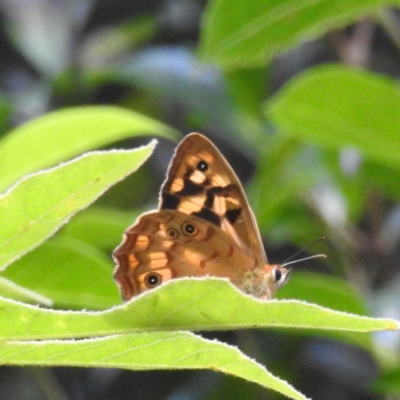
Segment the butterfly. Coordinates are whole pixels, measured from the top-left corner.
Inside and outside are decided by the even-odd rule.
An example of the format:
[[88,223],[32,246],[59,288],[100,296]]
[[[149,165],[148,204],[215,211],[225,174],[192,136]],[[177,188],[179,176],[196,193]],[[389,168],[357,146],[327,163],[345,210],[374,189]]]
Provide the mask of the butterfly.
[[210,276],[227,278],[242,291],[261,299],[271,299],[278,288],[287,282],[291,271],[281,265],[273,265],[268,263],[256,222],[240,181],[225,158],[210,140],[198,133],[188,134],[178,145],[168,169],[166,179],[161,188],[158,210],[145,213],[138,217],[137,221],[125,231],[123,242],[113,251],[113,257],[117,265],[114,274],[114,278],[120,288],[123,300],[128,300],[171,279],[182,277],[195,277]]

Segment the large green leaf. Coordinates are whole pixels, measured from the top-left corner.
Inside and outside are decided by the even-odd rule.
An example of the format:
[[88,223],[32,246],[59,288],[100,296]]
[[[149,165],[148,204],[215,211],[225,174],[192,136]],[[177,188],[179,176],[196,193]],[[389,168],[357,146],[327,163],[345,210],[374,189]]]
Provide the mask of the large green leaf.
[[203,26],[200,51],[201,56],[208,62],[216,63],[226,68],[251,67],[265,65],[273,56],[303,41],[312,39],[322,35],[330,30],[344,26],[375,12],[381,7],[399,4],[399,0],[351,0],[345,1],[323,0],[302,1],[292,0],[249,0],[243,1],[215,0],[210,2],[203,19]]
[[25,175],[53,165],[89,150],[112,143],[125,138],[141,135],[158,135],[172,138],[177,136],[176,132],[167,126],[136,112],[120,108],[108,106],[86,106],[88,107],[72,108],[53,112],[29,122],[9,133],[0,143],[0,157],[1,163],[0,192]]
[[147,146],[128,151],[115,151],[87,153],[81,157],[52,169],[34,174],[21,181],[0,197],[0,268],[3,268],[37,246],[50,236],[74,214],[81,209],[87,207],[111,186],[138,168],[150,155],[155,145],[155,141]]
[[279,392],[293,399],[306,400],[304,396],[286,382],[274,376],[263,367],[243,354],[238,349],[216,341],[207,340],[191,333],[190,332],[160,332],[132,334],[85,340],[38,341],[18,342],[5,342],[0,348],[0,364],[6,365],[55,366],[73,366],[119,368],[134,370],[143,370],[156,369],[160,370],[187,369],[209,369],[242,378]]
[[[340,330],[366,332],[388,329],[398,329],[396,322],[388,319],[377,319],[335,311],[297,300],[284,300],[260,301],[237,290],[226,281],[214,278],[202,279],[187,278],[172,281],[135,299],[135,300],[116,308],[102,312],[67,312],[41,309],[4,299],[0,304],[0,339],[6,340],[17,339],[38,339],[90,337],[132,332],[176,330],[224,330],[257,327],[312,328],[323,330]],[[21,321],[27,325],[30,329],[21,329]]]
[[[51,299],[56,307],[66,307],[70,308],[99,310],[108,308],[121,302],[116,285],[112,280],[113,266],[111,259],[94,247],[66,236],[61,235],[46,242],[8,267],[1,275],[16,284]],[[76,286],[79,281],[79,290]]]
[[400,91],[396,81],[364,71],[338,66],[325,66],[307,72],[291,81],[268,103],[267,112],[275,124],[284,132],[302,140],[329,148],[338,150],[347,147],[353,147],[359,150],[364,156],[381,164],[393,167],[400,168],[400,136],[397,131],[400,124],[400,113],[398,109],[400,102]]
[[288,327],[341,330],[364,332],[400,328],[396,321],[385,319],[376,319],[339,312],[295,300],[281,301],[261,301],[243,294],[226,281],[214,278],[200,279],[187,278],[172,281],[140,296],[128,303],[103,312],[80,312],[47,310],[0,298],[0,337],[3,341],[0,347],[0,365],[78,366],[115,367],[137,370],[160,369],[211,369],[246,379],[277,391],[295,399],[306,399],[285,382],[273,376],[266,370],[242,354],[236,349],[219,342],[206,340],[181,330],[207,330],[262,327]]

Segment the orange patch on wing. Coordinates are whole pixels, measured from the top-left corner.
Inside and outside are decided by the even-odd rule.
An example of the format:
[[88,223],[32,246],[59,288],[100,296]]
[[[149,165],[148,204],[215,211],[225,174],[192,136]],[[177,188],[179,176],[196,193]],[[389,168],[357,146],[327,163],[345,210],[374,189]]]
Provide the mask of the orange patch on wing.
[[204,173],[200,171],[196,170],[190,176],[190,181],[197,184],[203,184],[206,179],[206,177]]
[[129,254],[128,258],[129,260],[129,267],[133,269],[137,267],[138,266],[140,261],[136,258],[134,254]]
[[215,174],[217,175],[213,175],[211,180],[212,186],[224,187],[228,185],[228,183],[221,175]]
[[167,266],[168,260],[165,252],[155,252],[149,254],[149,265],[151,269],[160,268]]
[[190,197],[190,199],[182,199],[178,207],[178,211],[180,211],[186,214],[190,214],[194,212],[198,212],[202,209],[206,196],[204,195],[197,195],[199,196]]
[[169,280],[173,278],[174,277],[173,270],[170,268],[164,268],[162,269],[157,271],[162,277],[162,281],[164,282]]
[[184,184],[184,182],[183,178],[179,177],[176,177],[171,184],[170,192],[171,191],[173,193],[179,192],[183,188]]
[[159,248],[163,250],[169,250],[173,247],[172,246],[176,244],[176,242],[168,241],[163,241],[163,242],[159,244]]
[[202,208],[206,200],[206,194],[198,194],[198,195],[185,198],[186,199],[181,202],[182,204],[184,201],[194,203]]
[[188,261],[188,263],[195,265],[201,263],[202,258],[200,254],[196,251],[192,251],[192,250],[188,248],[184,248],[183,250],[184,256]]
[[237,208],[241,206],[241,204],[238,198],[235,198],[230,196],[226,198],[226,202],[228,207],[227,207],[228,209]]
[[226,199],[222,197],[218,196],[217,195],[214,199],[213,209],[217,214],[221,216],[225,214],[227,208],[226,205]]
[[135,251],[143,251],[147,250],[149,244],[149,240],[148,236],[140,235],[138,235],[135,244]]

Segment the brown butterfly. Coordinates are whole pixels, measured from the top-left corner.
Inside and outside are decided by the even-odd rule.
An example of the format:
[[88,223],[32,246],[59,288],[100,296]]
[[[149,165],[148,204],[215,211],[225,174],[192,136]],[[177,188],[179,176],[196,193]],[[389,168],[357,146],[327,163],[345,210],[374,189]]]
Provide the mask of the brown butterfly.
[[127,300],[168,280],[183,277],[191,277],[212,276],[229,278],[231,282],[244,292],[262,299],[271,299],[278,288],[288,280],[289,270],[280,265],[272,265],[268,263],[255,219],[238,178],[224,157],[208,139],[197,133],[192,133],[184,138],[177,147],[169,167],[166,179],[161,188],[159,210],[142,214],[133,225],[126,230],[122,244],[115,249],[113,256],[117,266],[113,277],[120,287],[123,299]]

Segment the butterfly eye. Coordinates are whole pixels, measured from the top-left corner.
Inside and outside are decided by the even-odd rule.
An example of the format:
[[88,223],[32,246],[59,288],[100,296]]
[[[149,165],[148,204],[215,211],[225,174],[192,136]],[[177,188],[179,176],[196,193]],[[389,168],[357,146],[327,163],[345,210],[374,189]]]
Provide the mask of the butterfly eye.
[[147,274],[144,279],[144,281],[147,287],[149,288],[153,288],[161,284],[162,282],[162,278],[160,274],[152,272],[152,273]]
[[173,228],[169,228],[167,231],[167,236],[172,239],[176,239],[178,236],[178,232],[177,230]]
[[183,231],[186,235],[191,236],[193,236],[197,234],[199,229],[192,224],[188,222],[184,222],[182,226]]
[[208,163],[203,160],[199,161],[197,165],[197,169],[202,172],[206,172],[207,171],[209,167]]
[[275,282],[279,282],[282,278],[282,272],[279,268],[275,268],[273,271]]

